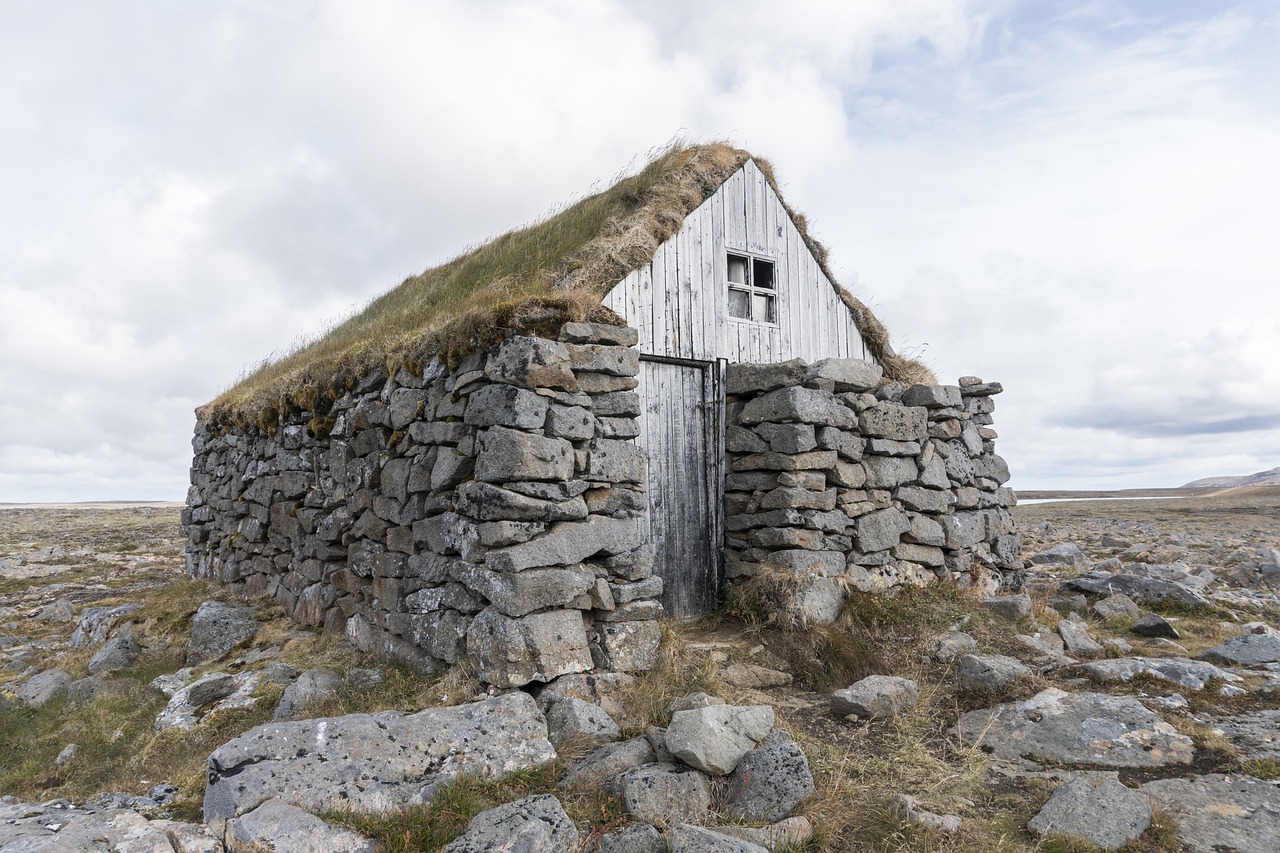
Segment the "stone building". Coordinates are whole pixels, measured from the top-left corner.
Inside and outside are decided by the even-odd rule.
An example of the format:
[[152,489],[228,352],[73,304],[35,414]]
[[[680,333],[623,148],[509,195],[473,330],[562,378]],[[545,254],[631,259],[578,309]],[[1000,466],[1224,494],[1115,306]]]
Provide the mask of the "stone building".
[[274,597],[301,622],[343,632],[362,648],[394,654],[431,670],[466,659],[491,683],[514,686],[594,669],[638,672],[653,666],[662,615],[695,615],[715,608],[726,583],[768,571],[787,573],[804,619],[836,619],[846,595],[942,581],[994,585],[1019,565],[1007,468],[993,450],[992,399],[1000,385],[971,378],[940,386],[922,365],[894,354],[884,328],[858,299],[835,283],[802,218],[781,201],[767,163],[726,145],[675,147],[612,188],[404,282],[332,334],[267,367],[198,411],[191,488],[184,520],[189,572]]

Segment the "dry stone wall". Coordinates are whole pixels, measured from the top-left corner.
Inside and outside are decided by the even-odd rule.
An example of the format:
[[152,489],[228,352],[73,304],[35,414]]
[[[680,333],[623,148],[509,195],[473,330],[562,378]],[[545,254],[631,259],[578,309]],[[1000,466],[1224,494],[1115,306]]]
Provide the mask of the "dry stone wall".
[[993,399],[1002,386],[965,376],[956,387],[883,383],[879,366],[857,361],[832,359],[808,365],[800,361],[761,365],[730,365],[727,374],[726,575],[730,582],[755,576],[768,567],[794,579],[795,604],[808,621],[829,622],[838,616],[848,589],[883,591],[905,584],[922,585],[942,580],[989,587],[1016,585],[1020,543],[1009,508],[1015,504],[1006,463],[994,452]]
[[372,374],[324,410],[284,414],[268,428],[216,433],[198,423],[192,481],[183,518],[188,572],[234,586],[246,595],[271,594],[298,622],[345,635],[364,650],[391,654],[431,671],[467,659],[491,684],[515,686],[594,668],[640,672],[654,665],[659,636],[661,579],[652,575],[653,556],[642,543],[644,459],[631,440],[638,432],[636,332],[627,328],[570,322],[556,340],[517,336],[486,352],[473,354],[452,370],[434,362],[421,373]]

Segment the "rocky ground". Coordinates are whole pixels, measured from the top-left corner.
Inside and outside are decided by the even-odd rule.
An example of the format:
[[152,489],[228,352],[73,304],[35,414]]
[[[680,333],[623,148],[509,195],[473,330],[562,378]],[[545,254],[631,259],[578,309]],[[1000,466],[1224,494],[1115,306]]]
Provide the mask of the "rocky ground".
[[762,850],[1275,851],[1280,842],[1280,488],[1260,488],[1179,500],[1040,504],[1017,509],[1030,565],[1025,589],[991,597],[932,587],[889,599],[856,596],[836,626],[797,626],[776,603],[780,585],[766,574],[733,594],[722,614],[666,628],[662,665],[644,678],[568,676],[538,693],[487,691],[459,670],[434,682],[289,624],[270,601],[224,602],[218,589],[182,576],[176,506],[0,508],[0,851],[452,850],[753,851]]

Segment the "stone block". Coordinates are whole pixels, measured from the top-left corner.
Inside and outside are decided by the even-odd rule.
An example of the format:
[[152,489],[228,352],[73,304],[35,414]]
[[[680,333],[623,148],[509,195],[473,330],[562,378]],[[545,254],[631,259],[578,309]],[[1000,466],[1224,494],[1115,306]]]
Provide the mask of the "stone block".
[[594,585],[595,577],[591,571],[581,567],[532,569],[521,572],[498,572],[460,560],[453,567],[453,577],[473,592],[487,599],[498,611],[507,616],[518,617],[540,610],[567,606]]
[[496,383],[487,385],[475,390],[467,397],[464,424],[480,427],[503,426],[528,430],[541,429],[545,420],[549,404],[545,398],[529,390],[511,385]]
[[912,680],[895,676],[871,675],[831,695],[831,711],[838,716],[880,720],[890,719],[915,707],[918,700],[918,685]]
[[884,371],[878,364],[855,359],[828,358],[815,362],[805,371],[805,381],[826,380],[832,382],[837,392],[855,392],[872,391],[879,387]]
[[547,682],[561,675],[589,671],[593,665],[581,614],[575,610],[556,610],[514,618],[502,614],[493,606],[477,615],[467,635],[467,654],[477,673],[486,681],[500,688],[519,687],[532,681]]
[[906,515],[896,508],[887,508],[859,516],[855,521],[855,546],[864,553],[869,553],[886,550],[898,544],[902,535],[911,529],[911,523]]
[[494,426],[480,434],[474,472],[478,479],[488,482],[503,482],[515,480],[541,480],[562,481],[572,478],[575,458],[572,445],[565,439],[540,436],[503,427]]
[[811,451],[806,453],[788,454],[770,452],[743,456],[736,460],[733,466],[735,472],[754,470],[792,471],[799,470],[821,470],[833,468],[838,458],[835,451]]
[[528,388],[554,388],[571,391],[578,387],[572,368],[568,349],[565,344],[534,337],[516,336],[507,339],[489,353],[484,369],[486,375],[497,382]]
[[862,432],[868,436],[905,441],[924,441],[927,437],[927,410],[922,407],[906,407],[882,402],[861,412],[857,417]]
[[583,476],[588,480],[599,482],[618,482],[643,483],[645,475],[645,460],[643,450],[630,442],[612,439],[599,439],[594,442],[587,455],[587,461]]
[[848,429],[856,423],[855,415],[829,392],[799,387],[786,387],[765,394],[750,401],[745,405],[738,421],[746,426],[770,422],[777,423],[796,422],[831,426]]
[[598,625],[601,648],[605,655],[610,669],[623,672],[647,672],[656,665],[661,635],[658,621],[653,620],[636,620]]
[[771,391],[779,388],[801,384],[809,368],[802,359],[793,359],[787,362],[754,364],[748,363],[730,363],[726,369],[726,392],[731,395],[751,394]]
[[479,481],[469,481],[458,487],[456,494],[456,506],[461,513],[476,519],[487,521],[509,520],[514,521],[540,521],[545,522],[580,519],[588,516],[585,500],[580,496],[564,501],[548,501],[530,497],[492,484]]
[[567,343],[588,344],[601,344],[619,346],[635,346],[638,342],[638,332],[635,328],[624,325],[620,326],[598,323],[589,323],[569,322],[562,326],[559,336],[560,340]]
[[910,511],[941,514],[947,512],[950,504],[951,492],[924,488],[912,485],[906,485],[897,489],[894,494],[894,498],[902,503],[903,507]]
[[771,451],[781,453],[802,453],[812,450],[817,446],[814,425],[806,423],[790,423],[786,424],[764,423],[755,428],[755,432],[767,442]]
[[616,519],[593,515],[581,521],[565,521],[554,525],[546,533],[531,540],[487,553],[486,564],[492,569],[505,572],[520,572],[533,567],[576,564],[598,553],[612,555],[632,550],[640,545],[641,536],[638,522],[632,519]]
[[927,385],[918,384],[910,386],[902,395],[902,405],[910,407],[947,408],[956,408],[962,406],[961,393],[959,386],[939,385]]
[[871,488],[892,488],[915,481],[918,473],[915,461],[909,458],[885,456],[865,456],[861,464],[866,473],[866,485]]
[[614,376],[627,377],[637,376],[639,370],[638,351],[627,347],[592,344],[566,344],[571,365],[575,371],[585,371]]

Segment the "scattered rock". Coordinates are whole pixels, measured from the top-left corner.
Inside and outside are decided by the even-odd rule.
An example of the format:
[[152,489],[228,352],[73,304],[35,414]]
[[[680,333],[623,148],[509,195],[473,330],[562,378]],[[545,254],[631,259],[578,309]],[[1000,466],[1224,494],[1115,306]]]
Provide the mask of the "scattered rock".
[[218,601],[206,601],[200,605],[192,620],[191,634],[186,656],[186,664],[193,665],[219,659],[232,649],[253,636],[261,624],[253,619],[253,611],[247,606],[234,605]]
[[1238,666],[1255,666],[1280,661],[1280,638],[1269,634],[1249,633],[1234,637],[1204,652],[1200,657],[1207,660]]
[[251,707],[259,701],[253,694],[259,682],[259,675],[253,672],[234,675],[223,672],[211,672],[175,692],[165,707],[156,717],[154,730],[159,731],[169,728],[192,729],[212,712]]
[[898,793],[891,796],[891,806],[895,816],[900,821],[945,834],[956,833],[961,827],[961,819],[955,815],[942,815],[922,809],[915,798],[909,795]]
[[639,823],[607,832],[601,836],[597,853],[668,853],[668,847],[660,832],[650,824]]
[[995,596],[982,599],[981,605],[999,617],[1013,621],[1020,621],[1030,618],[1032,613],[1032,603],[1029,595],[1025,594],[1006,596]]
[[39,708],[56,699],[66,695],[72,682],[71,675],[59,667],[37,673],[16,689],[13,694],[19,701],[33,708]]
[[1136,619],[1141,616],[1141,610],[1133,599],[1123,593],[1116,593],[1096,601],[1092,606],[1093,612],[1102,619],[1108,619],[1120,616],[1126,616]]
[[348,671],[345,680],[346,686],[350,689],[357,692],[365,692],[375,689],[385,683],[387,677],[380,670],[368,668],[358,668]]
[[698,691],[684,696],[675,698],[669,701],[665,708],[666,713],[669,717],[679,711],[688,710],[726,704],[723,699]]
[[1175,640],[1180,639],[1181,635],[1171,623],[1164,617],[1157,614],[1146,614],[1133,623],[1130,629],[1131,633],[1146,637],[1171,639]]
[[912,680],[895,676],[871,675],[848,687],[831,693],[831,709],[837,716],[879,720],[890,719],[916,706],[918,699],[918,685]]
[[1066,652],[1074,656],[1087,658],[1102,656],[1106,651],[1089,633],[1085,623],[1063,618],[1057,625],[1057,631],[1064,643]]
[[967,713],[957,722],[957,731],[962,740],[1007,759],[1027,758],[1073,764],[1090,764],[1103,767],[1149,767],[1191,762],[1194,754],[1194,742],[1178,732],[1135,699],[1088,692],[1070,693],[1050,687],[1028,700]]
[[642,736],[618,743],[609,743],[599,747],[571,766],[559,782],[565,789],[576,790],[595,787],[605,787],[625,771],[642,765],[656,763],[657,755],[648,737]]
[[1243,754],[1254,760],[1265,759],[1280,760],[1280,710],[1273,709],[1214,719],[1214,726],[1241,748]]
[[577,849],[580,839],[577,828],[569,818],[557,798],[547,793],[520,799],[480,813],[471,820],[466,831],[443,849],[448,853],[510,853],[546,851],[571,851]]
[[976,641],[971,635],[961,632],[948,632],[933,639],[928,653],[931,658],[941,663],[948,663],[966,654],[976,654],[978,647]]
[[957,685],[961,690],[975,692],[996,692],[1029,675],[1031,671],[1017,659],[1002,655],[978,655],[966,654],[959,659],[956,672]]
[[570,741],[585,746],[594,746],[616,740],[620,737],[620,728],[605,711],[597,705],[571,696],[554,704],[547,715],[549,739],[557,749]]
[[96,647],[105,642],[115,625],[123,619],[141,609],[141,603],[127,603],[115,606],[86,608],[82,613],[70,640],[72,647]]
[[774,725],[774,712],[770,706],[741,706],[716,705],[708,707],[679,711],[673,715],[665,737],[665,744],[671,754],[693,767],[714,775],[725,775],[732,772],[742,757],[764,739]]
[[291,684],[284,690],[274,712],[273,720],[280,721],[299,719],[310,705],[335,697],[343,685],[343,678],[335,671],[328,668],[318,668],[305,671]]
[[1031,563],[1039,565],[1068,567],[1075,569],[1083,569],[1089,565],[1089,560],[1077,545],[1071,543],[1062,543],[1042,552],[1032,555],[1029,559]]
[[802,816],[796,816],[762,827],[727,825],[712,827],[712,831],[757,845],[771,851],[788,850],[798,850],[813,836],[814,828],[808,819]]
[[1172,581],[1126,573],[1093,572],[1086,575],[1065,581],[1060,586],[1060,590],[1077,591],[1102,595],[1110,595],[1118,592],[1123,593],[1139,604],[1154,604],[1170,602],[1193,608],[1211,608],[1211,602],[1200,593]]
[[1140,836],[1151,825],[1152,809],[1139,793],[1114,780],[1104,781],[1095,787],[1083,778],[1077,778],[1059,787],[1027,826],[1029,830],[1039,836],[1064,835],[1080,838],[1108,850],[1119,849]]
[[111,674],[132,667],[142,650],[134,636],[131,624],[126,624],[93,655],[88,665],[88,672],[94,676]]

